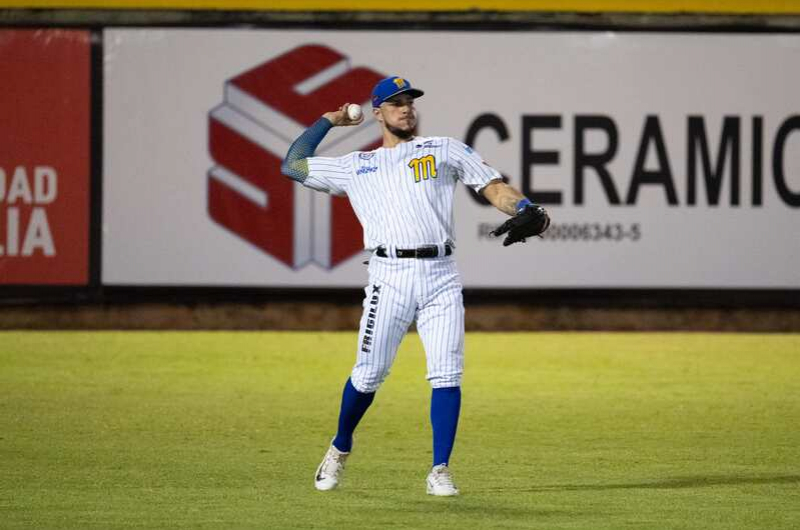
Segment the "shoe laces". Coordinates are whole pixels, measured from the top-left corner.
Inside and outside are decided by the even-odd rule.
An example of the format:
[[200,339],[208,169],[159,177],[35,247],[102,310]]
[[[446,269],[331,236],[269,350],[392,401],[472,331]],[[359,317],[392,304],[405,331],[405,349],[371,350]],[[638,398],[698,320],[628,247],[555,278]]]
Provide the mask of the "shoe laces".
[[433,473],[433,477],[436,483],[442,486],[453,488],[455,487],[451,474],[447,466],[434,466]]
[[326,456],[321,472],[327,475],[331,475],[338,477],[339,474],[344,468],[348,453],[344,453],[336,451],[331,448]]

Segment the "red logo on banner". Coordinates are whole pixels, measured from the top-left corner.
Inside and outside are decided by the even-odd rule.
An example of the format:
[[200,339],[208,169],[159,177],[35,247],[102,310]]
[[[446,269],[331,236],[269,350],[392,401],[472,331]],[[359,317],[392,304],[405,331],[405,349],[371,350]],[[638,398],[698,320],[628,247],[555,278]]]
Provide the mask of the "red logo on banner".
[[[361,251],[363,244],[361,227],[346,197],[333,197],[306,188],[281,174],[280,165],[293,140],[325,112],[337,108],[346,101],[362,103],[369,100],[372,88],[384,75],[365,68],[350,68],[346,57],[332,49],[319,45],[306,45],[291,50],[225,82],[224,103],[211,111],[209,119],[209,150],[216,165],[208,172],[208,208],[213,220],[292,268],[300,268],[311,262],[330,269]],[[332,156],[330,147],[335,143],[335,152],[341,154],[355,150],[371,150],[381,145],[380,131],[371,123],[365,123],[346,132],[329,135],[316,151],[319,156]]]
[[88,282],[89,154],[90,38],[88,31],[44,30],[0,30],[0,77],[2,84],[0,95],[0,284],[84,284]]

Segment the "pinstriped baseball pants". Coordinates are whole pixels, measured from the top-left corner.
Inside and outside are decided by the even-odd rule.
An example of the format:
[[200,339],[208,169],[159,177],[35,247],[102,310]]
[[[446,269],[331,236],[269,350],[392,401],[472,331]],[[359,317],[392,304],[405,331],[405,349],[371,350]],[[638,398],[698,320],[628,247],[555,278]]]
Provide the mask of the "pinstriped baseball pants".
[[359,392],[375,392],[388,375],[395,358],[397,350],[411,323],[415,320],[426,353],[427,367],[427,379],[433,388],[460,386],[464,363],[464,311],[461,284],[455,261],[452,257],[429,258],[383,258],[373,254],[369,263],[369,284],[365,290],[356,362],[351,375],[352,384]]

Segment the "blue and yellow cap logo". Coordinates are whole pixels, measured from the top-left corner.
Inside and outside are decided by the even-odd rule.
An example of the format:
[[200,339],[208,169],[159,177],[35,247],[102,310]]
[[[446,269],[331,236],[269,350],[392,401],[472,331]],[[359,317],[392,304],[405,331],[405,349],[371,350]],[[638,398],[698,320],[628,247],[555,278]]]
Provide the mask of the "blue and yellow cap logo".
[[423,91],[412,87],[411,83],[407,79],[396,76],[390,76],[378,82],[375,86],[372,93],[372,104],[374,108],[380,107],[380,105],[390,98],[401,93],[409,93],[413,98],[417,98],[423,95]]

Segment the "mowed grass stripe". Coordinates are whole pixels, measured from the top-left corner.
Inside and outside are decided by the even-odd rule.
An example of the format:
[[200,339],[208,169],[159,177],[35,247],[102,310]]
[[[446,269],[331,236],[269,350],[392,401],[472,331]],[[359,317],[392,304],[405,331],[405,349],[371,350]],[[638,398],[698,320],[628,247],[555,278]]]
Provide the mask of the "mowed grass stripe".
[[429,390],[420,339],[412,333],[401,347],[395,367],[359,429],[342,488],[326,494],[313,490],[313,473],[335,429],[341,389],[354,359],[355,333],[225,332],[0,332],[0,527],[5,528],[662,528],[797,528],[800,514],[800,335],[561,333],[468,334],[462,417],[452,465],[462,496],[451,500],[425,496],[424,479],[430,464]]

